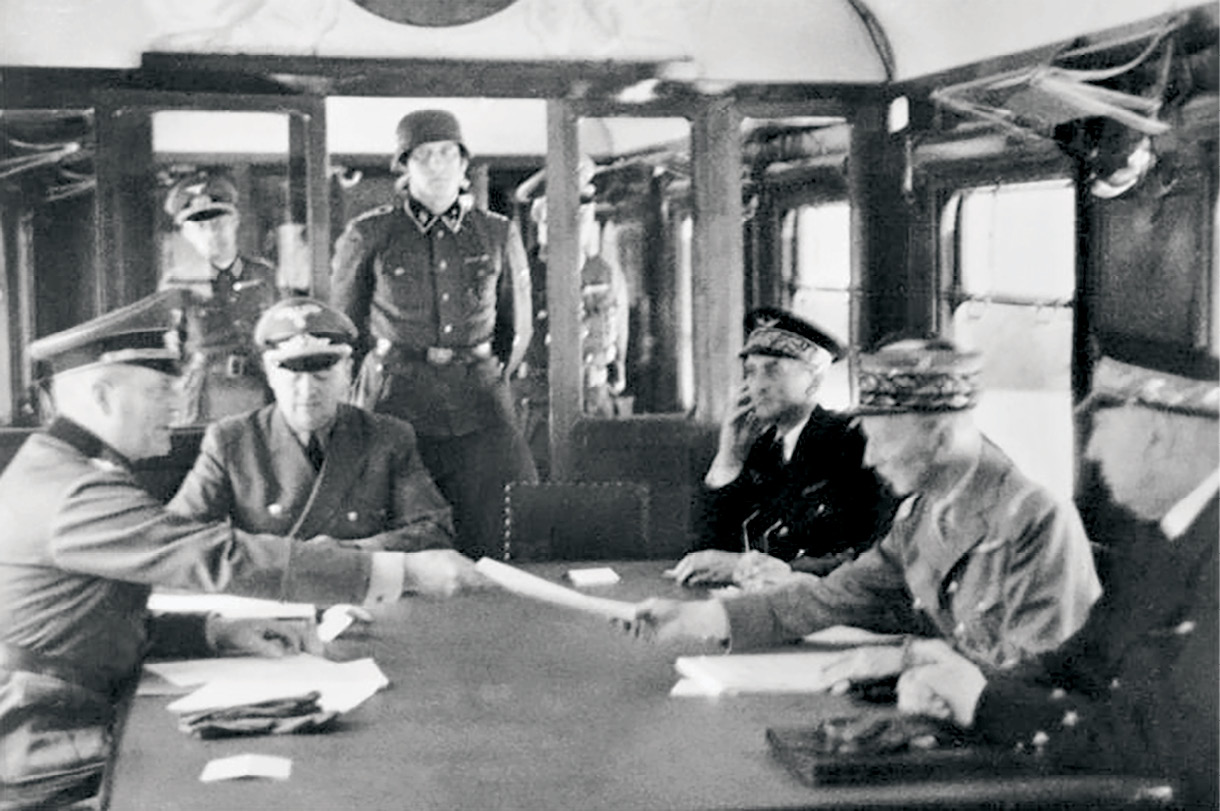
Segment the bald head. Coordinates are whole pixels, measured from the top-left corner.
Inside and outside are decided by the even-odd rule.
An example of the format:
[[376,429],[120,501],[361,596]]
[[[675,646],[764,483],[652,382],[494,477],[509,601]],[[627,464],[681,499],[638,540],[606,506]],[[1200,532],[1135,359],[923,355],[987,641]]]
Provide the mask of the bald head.
[[58,374],[52,379],[51,390],[56,413],[73,421],[90,431],[130,460],[166,455],[170,449],[170,426],[174,417],[177,393],[175,377],[148,367],[118,363],[83,367]]

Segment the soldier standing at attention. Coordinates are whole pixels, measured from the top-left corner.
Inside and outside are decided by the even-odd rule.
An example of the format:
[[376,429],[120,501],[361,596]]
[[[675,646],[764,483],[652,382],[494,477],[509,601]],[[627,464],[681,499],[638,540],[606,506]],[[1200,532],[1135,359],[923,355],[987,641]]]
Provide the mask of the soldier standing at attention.
[[208,277],[197,277],[172,270],[162,281],[161,288],[181,288],[188,291],[187,320],[187,363],[182,384],[184,393],[181,423],[191,424],[251,410],[268,402],[268,391],[257,352],[251,343],[254,326],[262,312],[279,299],[276,269],[264,261],[238,254],[237,233],[240,220],[237,188],[223,175],[197,175],[178,182],[167,196],[165,207],[183,237],[207,264]]
[[476,209],[461,192],[470,158],[455,117],[447,111],[427,110],[407,114],[397,126],[398,150],[391,166],[405,174],[405,195],[394,203],[371,210],[351,221],[338,239],[332,263],[332,303],[359,327],[365,354],[356,386],[356,404],[407,420],[417,431],[420,453],[437,486],[454,509],[458,549],[472,556],[493,553],[499,544],[504,486],[509,482],[538,480],[529,449],[515,424],[507,381],[523,357],[532,335],[529,267],[517,227],[503,216]]

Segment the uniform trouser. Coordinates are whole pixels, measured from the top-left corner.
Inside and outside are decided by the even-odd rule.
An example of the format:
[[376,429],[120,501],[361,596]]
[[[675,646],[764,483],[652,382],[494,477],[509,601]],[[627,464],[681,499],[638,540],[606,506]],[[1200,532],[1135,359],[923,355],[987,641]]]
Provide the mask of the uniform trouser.
[[458,550],[474,559],[483,556],[501,558],[503,550],[503,516],[506,485],[512,481],[537,482],[537,474],[529,448],[516,427],[506,422],[496,424],[466,435],[455,437],[418,436],[418,447],[423,461],[440,491],[453,508]]

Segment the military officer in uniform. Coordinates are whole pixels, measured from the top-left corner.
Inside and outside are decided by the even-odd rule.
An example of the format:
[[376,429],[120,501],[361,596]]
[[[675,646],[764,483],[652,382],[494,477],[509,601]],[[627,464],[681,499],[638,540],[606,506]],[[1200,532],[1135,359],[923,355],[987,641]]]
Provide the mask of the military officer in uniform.
[[226,522],[200,523],[169,512],[135,481],[131,463],[169,452],[176,372],[180,356],[167,292],[30,344],[30,356],[48,372],[57,415],[49,427],[29,437],[0,476],[0,521],[6,529],[0,547],[0,808],[52,807],[97,793],[116,731],[148,650],[187,656],[229,647],[248,648],[272,629],[284,651],[304,645],[304,639],[280,629],[230,626],[214,617],[150,618],[145,606],[152,586],[211,592],[224,590],[265,598],[373,605],[409,591],[442,596],[482,581],[471,562],[449,549],[407,553],[346,550],[329,541],[303,545],[290,538],[244,532]]
[[356,386],[358,404],[408,420],[416,430],[421,454],[439,489],[454,509],[458,548],[472,555],[493,554],[501,547],[503,490],[511,481],[537,481],[531,453],[515,423],[507,381],[523,357],[532,335],[529,269],[517,226],[501,216],[474,208],[461,192],[469,159],[456,118],[447,111],[426,110],[410,113],[400,121],[394,168],[405,173],[406,194],[396,202],[370,211],[351,221],[337,241],[332,264],[332,303],[360,328],[365,355]]
[[394,417],[369,412],[345,403],[351,382],[351,356],[358,334],[349,318],[324,303],[308,298],[291,298],[275,304],[262,316],[255,331],[255,343],[262,349],[265,372],[277,402],[258,410],[221,420],[208,426],[195,464],[168,509],[202,521],[231,520],[237,529],[309,539],[327,535],[343,545],[366,549],[406,551],[453,546],[451,509],[437,490],[419,456],[414,432],[409,424]]
[[249,342],[254,326],[261,313],[279,298],[276,269],[261,259],[240,255],[236,238],[240,219],[237,188],[227,177],[219,174],[194,176],[177,182],[166,198],[165,208],[184,238],[206,263],[206,277],[188,275],[175,268],[162,281],[161,288],[185,288],[191,300],[187,306],[187,339],[188,361],[183,382],[184,396],[181,424],[202,422],[256,408],[266,403],[268,393],[256,352]]
[[861,357],[859,382],[861,423],[866,439],[865,463],[878,471],[903,500],[884,539],[824,577],[795,573],[776,587],[734,598],[697,601],[650,600],[640,605],[631,631],[664,639],[692,636],[719,640],[738,649],[782,644],[826,627],[843,624],[880,632],[913,634],[910,645],[858,648],[827,668],[827,677],[844,682],[888,678],[951,647],[978,665],[994,670],[1009,668],[1058,646],[1080,628],[1100,591],[1090,545],[1074,506],[1060,502],[1026,476],[976,428],[971,413],[978,393],[979,356],[959,351],[948,340],[899,340]]
[[741,353],[744,382],[722,424],[717,454],[706,474],[697,512],[699,549],[680,561],[674,572],[682,583],[727,581],[754,582],[747,575],[764,568],[771,574],[792,570],[825,575],[884,536],[896,503],[882,481],[862,463],[865,439],[846,417],[820,407],[817,396],[825,371],[845,353],[839,342],[814,324],[779,309],[767,307],[748,313],[745,323],[747,339]]
[[1112,552],[1105,592],[1082,629],[1063,646],[1014,671],[996,674],[958,656],[904,673],[898,684],[899,707],[904,711],[953,719],[995,743],[1022,748],[1070,766],[1153,775],[1177,780],[1181,807],[1216,809],[1220,681],[1218,565],[1220,461],[1218,370],[1212,358],[1202,379],[1141,368],[1104,358],[1096,370],[1087,410],[1096,409],[1085,457],[1096,463],[1114,498],[1132,514],[1124,531],[1096,539]]

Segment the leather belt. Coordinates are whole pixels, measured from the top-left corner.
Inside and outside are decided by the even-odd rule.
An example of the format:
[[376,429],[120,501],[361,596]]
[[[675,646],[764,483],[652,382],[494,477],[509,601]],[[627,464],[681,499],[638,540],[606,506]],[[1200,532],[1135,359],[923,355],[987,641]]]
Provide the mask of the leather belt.
[[97,673],[74,665],[57,662],[50,658],[24,648],[7,643],[0,643],[0,669],[12,671],[23,671],[53,677],[76,685],[109,698],[115,693],[116,682]]
[[470,347],[427,347],[419,348],[396,345],[386,339],[378,339],[376,353],[383,358],[394,358],[412,361],[422,361],[437,366],[444,366],[454,364],[468,364],[492,357],[492,348],[490,340]]

